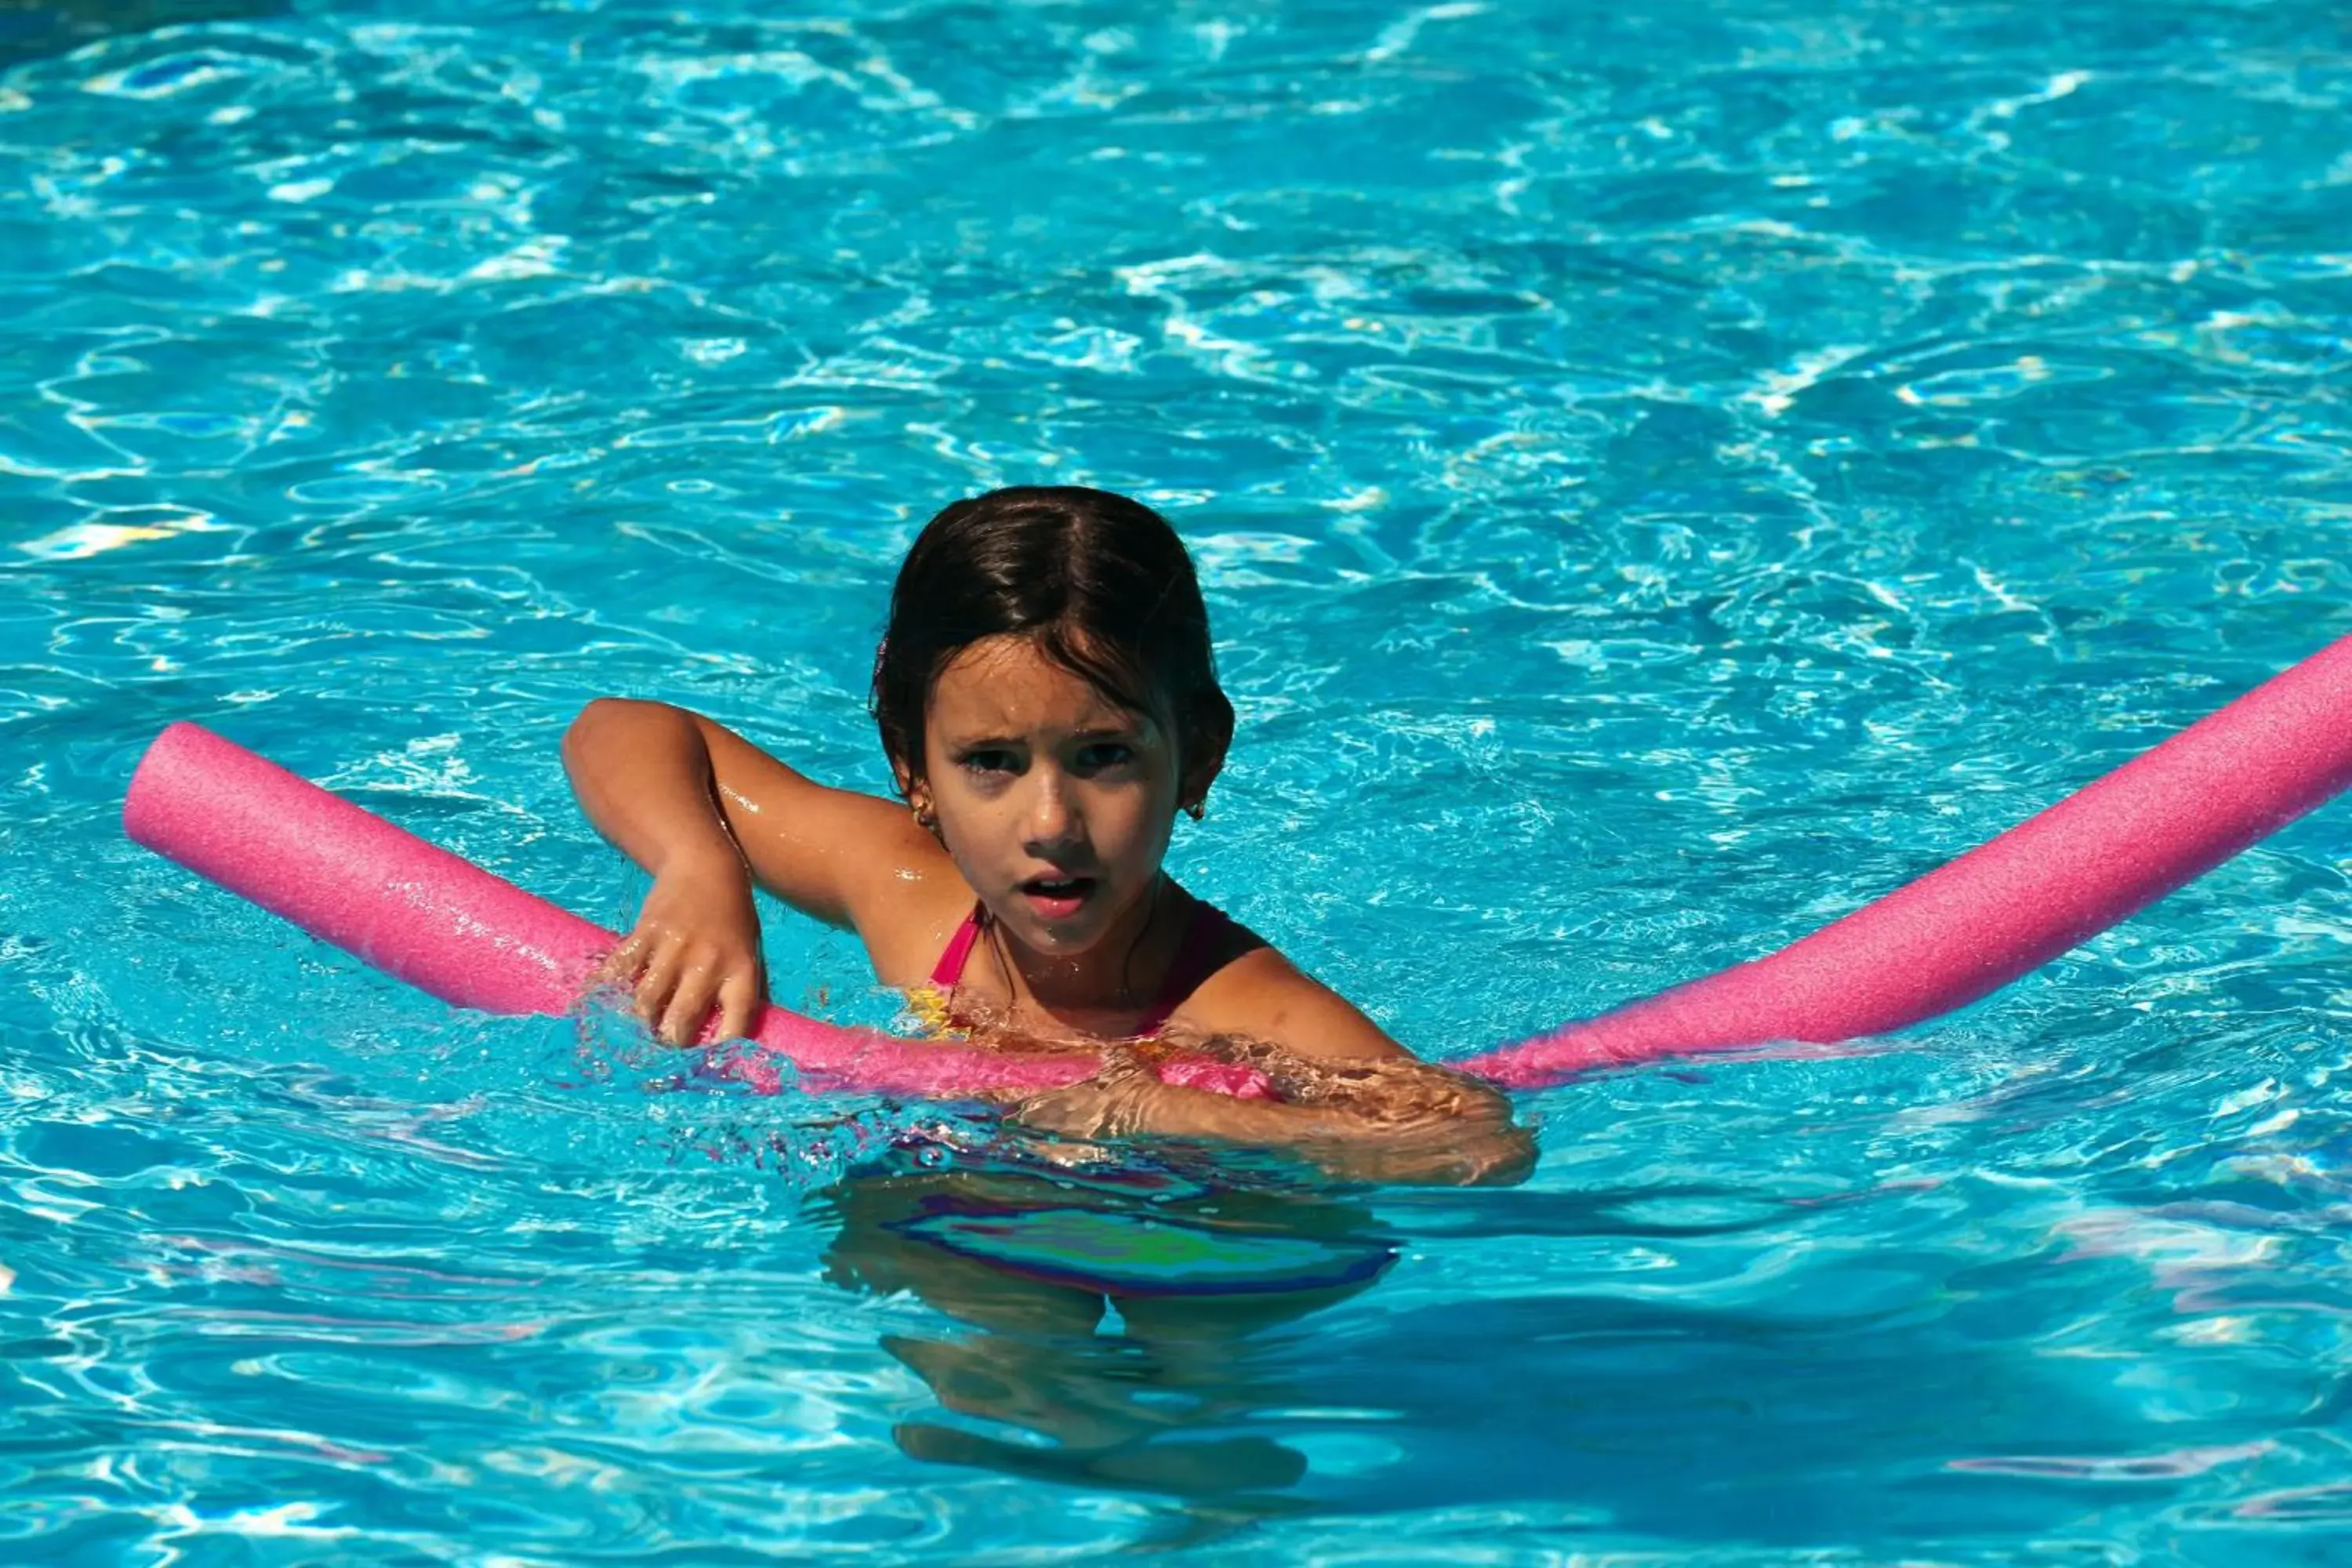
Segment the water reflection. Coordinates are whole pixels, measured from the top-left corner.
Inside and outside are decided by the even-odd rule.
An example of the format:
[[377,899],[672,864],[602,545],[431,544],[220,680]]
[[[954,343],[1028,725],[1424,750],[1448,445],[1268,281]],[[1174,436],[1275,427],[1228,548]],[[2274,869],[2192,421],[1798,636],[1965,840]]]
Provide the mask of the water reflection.
[[[2236,1374],[2224,1399],[2190,1360],[2158,1369],[2112,1346],[2131,1333],[2099,1308],[2133,1298],[2130,1275],[2096,1259],[2055,1271],[2040,1257],[1995,1261],[1886,1246],[1853,1249],[1766,1286],[1796,1258],[1781,1249],[1789,1216],[1818,1207],[1710,1187],[1580,1194],[1381,1192],[1382,1220],[1350,1195],[1206,1187],[1154,1171],[1104,1177],[992,1170],[865,1173],[829,1194],[842,1227],[826,1260],[832,1281],[854,1291],[916,1293],[961,1330],[885,1339],[887,1352],[924,1379],[949,1416],[901,1423],[893,1436],[909,1457],[1061,1484],[1180,1498],[1194,1528],[1216,1530],[1276,1516],[1360,1517],[1533,1503],[1638,1538],[1799,1544],[1982,1530],[2049,1531],[2089,1519],[2100,1487],[2126,1482],[2149,1501],[2262,1461],[2311,1399],[2313,1378],[2285,1373],[2261,1389]],[[1519,1263],[1486,1298],[1398,1301],[1298,1326],[1381,1279],[1409,1237],[1416,1253],[1509,1239]],[[1628,1285],[1604,1261],[1607,1249],[1718,1245],[1747,1251],[1755,1279],[1685,1280],[1688,1300]],[[2016,1324],[2072,1316],[2080,1331],[2059,1346],[2020,1341]]]
[[0,66],[69,51],[104,37],[148,32],[167,26],[277,15],[286,10],[282,0],[0,0]]
[[883,1348],[925,1380],[946,1410],[1008,1433],[929,1420],[899,1424],[893,1436],[910,1458],[1061,1482],[1229,1500],[1295,1487],[1308,1472],[1305,1454],[1244,1426],[1272,1403],[1279,1363],[1263,1335],[1366,1289],[1396,1260],[1397,1246],[1366,1209],[1343,1199],[1279,1191],[1204,1186],[1164,1172],[1129,1169],[1082,1176],[1006,1169],[944,1172],[904,1169],[856,1174],[828,1195],[842,1227],[826,1258],[828,1278],[846,1289],[882,1294],[908,1290],[973,1332],[935,1337],[887,1336]]

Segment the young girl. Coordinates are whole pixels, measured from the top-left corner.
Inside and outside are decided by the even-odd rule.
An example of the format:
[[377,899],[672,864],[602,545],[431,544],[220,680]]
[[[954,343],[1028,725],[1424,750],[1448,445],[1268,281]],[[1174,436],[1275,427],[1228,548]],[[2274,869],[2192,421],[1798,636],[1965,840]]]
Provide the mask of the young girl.
[[[1100,1048],[1104,1071],[1018,1107],[1024,1122],[1078,1136],[1143,1131],[1297,1149],[1343,1173],[1396,1179],[1513,1180],[1525,1173],[1530,1147],[1495,1090],[1415,1059],[1360,1012],[1168,876],[1161,864],[1179,813],[1199,819],[1233,735],[1234,710],[1215,679],[1205,609],[1189,555],[1167,521],[1139,501],[1071,486],[1003,489],[946,507],[919,534],[899,572],[873,680],[873,710],[902,804],[816,784],[713,721],[658,703],[606,699],[589,704],[566,735],[563,757],[592,823],[655,878],[637,922],[607,967],[664,1039],[691,1042],[715,1009],[719,1037],[745,1032],[765,994],[754,883],[807,914],[858,933],[882,984],[902,989],[934,1028],[1008,1048]],[[1283,1100],[1248,1100],[1162,1083],[1148,1062],[1165,1038],[1267,1064]]]

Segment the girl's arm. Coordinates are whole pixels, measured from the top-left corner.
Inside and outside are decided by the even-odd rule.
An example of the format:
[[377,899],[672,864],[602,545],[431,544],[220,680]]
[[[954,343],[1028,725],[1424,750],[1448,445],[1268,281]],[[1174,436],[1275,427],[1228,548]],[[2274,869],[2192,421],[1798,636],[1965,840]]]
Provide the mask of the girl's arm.
[[[922,910],[929,889],[960,919],[952,865],[903,809],[880,799],[816,784],[715,721],[662,703],[605,699],[588,704],[565,735],[562,759],[583,809],[600,833],[655,877],[635,926],[607,963],[607,976],[633,985],[638,1014],[673,1043],[691,1042],[716,1003],[718,1038],[746,1032],[767,997],[751,887],[755,881],[796,908],[833,925],[862,929],[885,908]],[[919,952],[930,934],[860,931],[877,955],[898,944]]]
[[1096,1078],[1025,1101],[1014,1114],[1034,1127],[1079,1137],[1139,1133],[1293,1151],[1342,1179],[1454,1184],[1517,1183],[1532,1168],[1532,1134],[1512,1123],[1509,1100],[1490,1086],[1419,1059],[1347,1000],[1301,971],[1252,932],[1234,928],[1235,952],[1178,1007],[1171,1021],[1181,1034],[1222,1043],[1273,1078],[1280,1100],[1245,1100],[1164,1083],[1132,1054],[1112,1048]]
[[1028,1100],[1014,1110],[1016,1120],[1041,1130],[1081,1139],[1141,1134],[1293,1151],[1340,1180],[1442,1184],[1510,1184],[1525,1179],[1534,1165],[1533,1133],[1512,1123],[1509,1100],[1490,1086],[1409,1057],[1314,1067],[1298,1075],[1276,1074],[1279,1086],[1298,1100],[1255,1102],[1166,1084],[1147,1065],[1130,1057],[1112,1057],[1096,1078]]

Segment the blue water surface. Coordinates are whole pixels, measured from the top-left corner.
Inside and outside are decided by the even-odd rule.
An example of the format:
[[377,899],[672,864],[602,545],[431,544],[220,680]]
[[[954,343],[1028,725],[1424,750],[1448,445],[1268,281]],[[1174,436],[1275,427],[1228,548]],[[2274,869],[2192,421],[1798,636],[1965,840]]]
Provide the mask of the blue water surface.
[[[1772,947],[2011,824],[2352,626],[2352,26],[2340,4],[1173,0],[152,3],[0,8],[0,1559],[47,1564],[1050,1562],[1145,1547],[1206,1563],[2324,1563],[2352,1549],[2349,816],[2328,809],[1981,1005],[1849,1057],[1649,1067],[1526,1098],[1543,1161],[1517,1191],[1328,1191],[1279,1172],[1151,1163],[1054,1179],[933,1107],[721,1092],[614,1022],[456,1016],[127,844],[117,811],[139,749],[169,721],[197,719],[590,916],[625,923],[643,888],[570,805],[556,743],[583,700],[619,691],[699,707],[827,779],[885,784],[862,699],[891,570],[943,501],[1003,481],[1092,481],[1161,506],[1201,560],[1242,735],[1177,869],[1428,1054],[1454,1057]],[[780,999],[847,1017],[884,1012],[854,944],[776,911],[768,929]],[[1116,1304],[1066,1265],[1100,1254]]]

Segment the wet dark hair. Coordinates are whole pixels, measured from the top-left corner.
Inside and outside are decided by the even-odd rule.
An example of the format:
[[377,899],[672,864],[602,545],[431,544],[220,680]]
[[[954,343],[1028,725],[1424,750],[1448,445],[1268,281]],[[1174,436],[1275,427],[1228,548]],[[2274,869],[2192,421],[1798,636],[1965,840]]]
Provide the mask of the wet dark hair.
[[1156,718],[1176,738],[1180,782],[1205,759],[1220,759],[1234,730],[1234,710],[1216,679],[1206,612],[1191,558],[1171,526],[1151,508],[1110,491],[1074,487],[1007,487],[951,503],[929,521],[911,547],[895,582],[886,633],[876,660],[870,705],[887,756],[903,786],[928,775],[923,752],[926,708],[939,675],[969,646],[993,636],[1027,637],[1045,658],[1086,680],[1113,703]]

